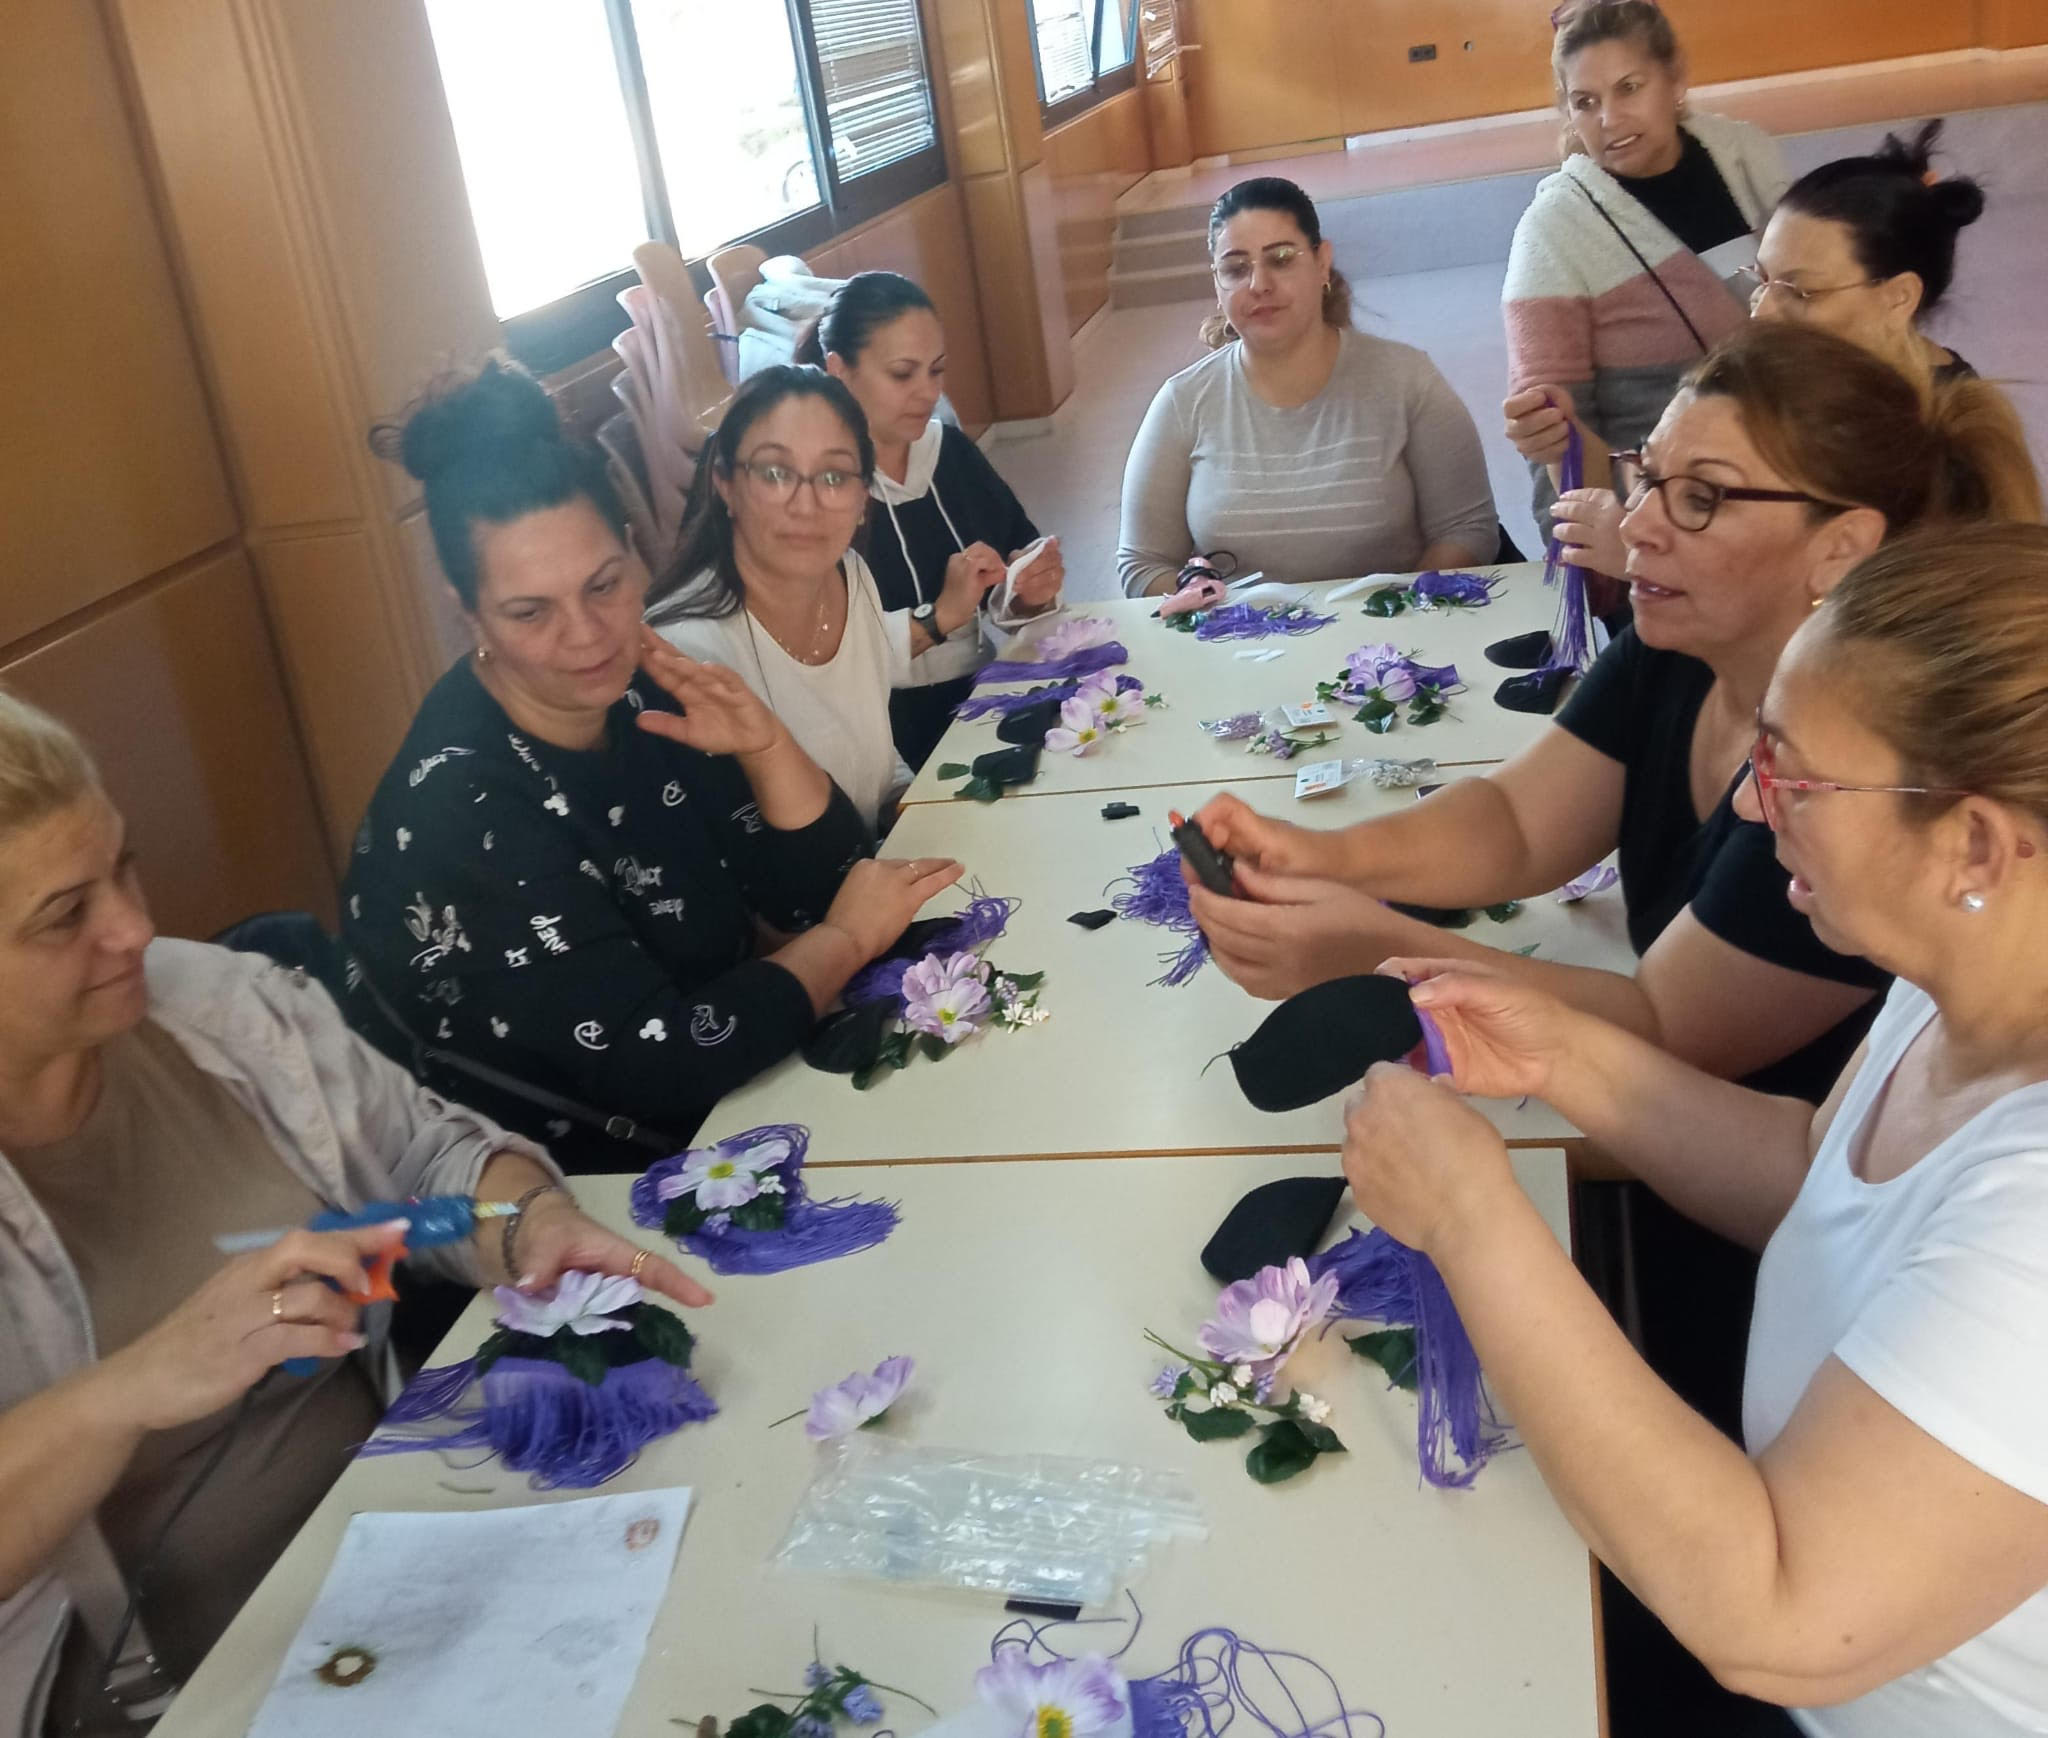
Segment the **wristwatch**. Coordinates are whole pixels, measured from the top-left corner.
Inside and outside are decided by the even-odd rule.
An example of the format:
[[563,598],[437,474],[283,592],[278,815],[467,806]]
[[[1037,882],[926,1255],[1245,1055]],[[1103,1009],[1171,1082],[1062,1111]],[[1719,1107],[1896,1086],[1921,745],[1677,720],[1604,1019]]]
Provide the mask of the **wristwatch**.
[[943,642],[946,637],[937,624],[935,603],[923,602],[913,607],[910,612],[912,621],[924,631],[934,646]]

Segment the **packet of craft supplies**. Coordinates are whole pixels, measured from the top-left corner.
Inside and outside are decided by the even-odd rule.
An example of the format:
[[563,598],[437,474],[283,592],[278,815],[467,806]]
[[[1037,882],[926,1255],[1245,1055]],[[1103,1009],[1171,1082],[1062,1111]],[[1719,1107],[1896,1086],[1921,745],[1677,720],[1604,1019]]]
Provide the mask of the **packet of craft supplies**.
[[1361,777],[1368,778],[1379,789],[1409,788],[1429,781],[1436,776],[1436,762],[1427,758],[1410,760],[1360,758],[1345,760],[1327,760],[1304,767],[1297,774],[1294,796],[1299,800],[1330,794]]
[[1121,1464],[1039,1454],[995,1455],[914,1446],[858,1435],[842,1439],[802,1496],[773,1561],[786,1568],[862,1580],[968,1589],[1061,1604],[1100,1606],[1135,1579],[1154,1548],[1174,1540],[1207,1538],[1201,1503],[1183,1474]]

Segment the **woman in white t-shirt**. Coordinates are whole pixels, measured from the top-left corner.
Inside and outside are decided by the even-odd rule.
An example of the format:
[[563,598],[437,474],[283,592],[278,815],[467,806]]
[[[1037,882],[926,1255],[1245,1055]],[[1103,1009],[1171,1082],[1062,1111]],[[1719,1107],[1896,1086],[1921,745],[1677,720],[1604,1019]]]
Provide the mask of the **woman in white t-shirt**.
[[736,394],[703,456],[679,547],[667,571],[650,592],[649,623],[689,657],[731,668],[779,716],[799,745],[839,784],[871,826],[884,831],[894,801],[911,777],[891,740],[890,691],[913,682],[913,659],[944,644],[953,630],[974,619],[981,595],[1005,575],[1001,560],[989,552],[956,555],[935,601],[912,610],[886,610],[865,561],[850,547],[865,517],[875,453],[860,406],[846,386],[818,369],[778,365],[755,374]]
[[1851,573],[1792,640],[1767,691],[1745,803],[1775,828],[1792,900],[1831,947],[1866,954],[1899,978],[1860,1055],[1819,1112],[1718,1081],[1523,985],[1444,962],[1389,961],[1444,1031],[1458,1088],[1487,1096],[1539,1095],[1685,1213],[1763,1252],[1747,1365],[1743,1451],[1686,1408],[1636,1356],[1514,1182],[1499,1135],[1451,1093],[1405,1070],[1376,1067],[1349,1119],[1345,1166],[1361,1211],[1438,1263],[1500,1401],[1568,1516],[1604,1562],[1728,1688],[1794,1710],[1798,1729],[1830,1738],[1972,1738],[2048,1732],[2048,946],[2048,529],[1990,525],[1899,540]]

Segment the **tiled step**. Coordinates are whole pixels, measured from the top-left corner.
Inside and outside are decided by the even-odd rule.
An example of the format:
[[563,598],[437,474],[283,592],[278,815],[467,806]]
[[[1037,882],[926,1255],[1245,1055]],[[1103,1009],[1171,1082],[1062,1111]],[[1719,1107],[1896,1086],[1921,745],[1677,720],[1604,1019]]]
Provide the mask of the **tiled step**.
[[1207,300],[1213,295],[1212,279],[1205,263],[1192,266],[1181,265],[1152,269],[1126,269],[1119,265],[1112,268],[1108,279],[1111,304],[1120,309],[1175,302]]

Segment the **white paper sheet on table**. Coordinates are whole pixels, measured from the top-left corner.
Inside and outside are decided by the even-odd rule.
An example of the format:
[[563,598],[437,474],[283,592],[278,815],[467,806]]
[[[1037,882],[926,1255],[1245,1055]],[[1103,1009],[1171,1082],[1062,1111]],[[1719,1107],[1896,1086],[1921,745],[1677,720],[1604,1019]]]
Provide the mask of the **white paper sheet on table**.
[[[250,1731],[250,1738],[361,1738],[365,1732],[432,1733],[437,1738],[610,1738],[639,1668],[653,1618],[666,1591],[691,1499],[689,1489],[675,1488],[483,1512],[358,1514],[351,1520],[329,1575]],[[342,1650],[362,1650],[374,1659],[374,1668],[347,1686],[324,1683],[318,1672]]]

